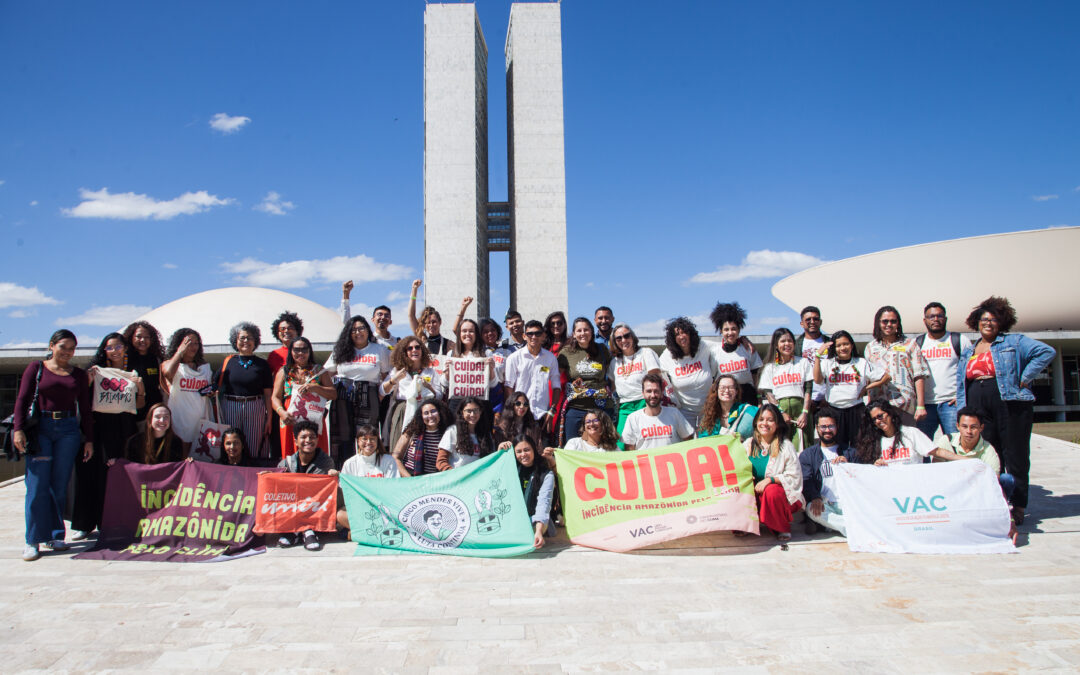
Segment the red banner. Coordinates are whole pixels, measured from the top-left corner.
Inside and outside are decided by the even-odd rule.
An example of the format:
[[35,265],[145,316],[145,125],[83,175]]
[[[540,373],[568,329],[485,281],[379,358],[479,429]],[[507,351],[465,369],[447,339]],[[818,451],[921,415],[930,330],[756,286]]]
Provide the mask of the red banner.
[[258,534],[275,533],[294,533],[309,530],[331,532],[336,530],[337,497],[338,483],[335,477],[326,475],[283,473],[265,473],[259,475],[256,499],[256,518],[254,530]]

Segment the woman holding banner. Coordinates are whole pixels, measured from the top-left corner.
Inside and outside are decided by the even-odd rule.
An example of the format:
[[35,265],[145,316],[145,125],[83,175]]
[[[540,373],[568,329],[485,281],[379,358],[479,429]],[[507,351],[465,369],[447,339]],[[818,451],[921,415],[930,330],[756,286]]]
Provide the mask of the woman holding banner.
[[[106,461],[124,456],[126,443],[136,429],[136,412],[145,399],[145,392],[141,378],[133,372],[128,372],[128,347],[122,335],[115,332],[104,337],[91,361],[87,372],[91,395],[95,431],[94,442],[95,452],[89,461],[76,463],[74,501],[71,536],[73,540],[83,540],[100,525],[105,499],[106,477]],[[136,396],[131,398],[132,388]]]
[[[480,332],[478,324],[471,319],[462,319],[459,324],[457,335],[457,339],[451,354],[454,359],[470,359],[484,362],[488,385],[486,394],[481,399],[485,404],[483,413],[488,420],[492,419],[491,407],[488,401],[493,390],[502,388],[497,378],[493,359],[486,354],[484,345],[480,339]],[[456,396],[454,384],[451,378],[452,368],[449,364],[443,374],[447,381],[448,391],[448,405],[453,413],[457,414],[467,396]]]
[[534,547],[538,549],[544,546],[544,534],[554,535],[554,528],[551,523],[551,514],[555,483],[554,473],[540,457],[532,438],[523,434],[513,441],[513,450],[518,468],[519,482],[522,486],[528,514],[534,527]]
[[[591,410],[586,413],[582,423],[580,436],[567,441],[563,447],[567,450],[587,452],[606,452],[618,450],[618,437],[613,423],[608,415],[599,411]],[[545,448],[544,453],[545,458],[554,455],[548,452],[549,448]]]
[[454,424],[454,417],[444,403],[437,399],[428,399],[421,404],[418,412],[405,428],[395,445],[392,454],[398,465],[401,476],[416,476],[438,472],[437,463],[440,442],[446,430]]
[[791,538],[790,528],[793,517],[802,507],[803,476],[798,456],[788,436],[787,424],[780,409],[771,403],[766,403],[760,408],[754,421],[754,432],[747,454],[751,462],[754,480],[754,488],[758,503],[760,521],[775,533],[785,551],[787,543]]
[[[505,360],[511,354],[510,350],[499,346],[502,330],[498,323],[490,318],[482,318],[479,323],[479,328],[485,355],[492,359],[494,365],[495,379],[500,384],[505,380]],[[502,411],[504,402],[504,390],[502,386],[493,387],[489,393],[489,399],[494,415]]]
[[[612,357],[609,369],[619,401],[616,427],[616,436],[620,439],[627,417],[633,412],[646,406],[642,392],[642,382],[645,375],[649,373],[661,374],[659,361],[655,352],[649,348],[640,348],[638,338],[630,326],[624,323],[617,323],[612,330],[612,339],[608,346]],[[624,446],[619,439],[618,444],[620,449]]]
[[[172,417],[170,409],[164,404],[159,403],[152,406],[148,412],[146,429],[129,437],[125,447],[124,456],[128,461],[149,465],[183,461],[186,457],[182,442],[175,434],[172,427]],[[116,461],[113,457],[107,461],[110,466]]]
[[[310,341],[302,336],[292,341],[285,365],[276,375],[272,397],[274,409],[280,420],[279,425],[283,460],[296,452],[292,425],[309,418],[299,413],[305,409],[305,399],[318,403],[320,398],[325,402],[335,400],[337,393],[328,374],[317,366]],[[327,448],[326,434],[318,433],[317,447],[325,452]],[[324,413],[313,415],[309,421],[321,430]]]
[[222,432],[222,452],[218,463],[229,466],[252,466],[245,436],[243,430],[235,427],[231,427]]
[[608,379],[611,357],[606,346],[596,343],[593,325],[587,318],[579,317],[573,321],[572,340],[558,355],[560,370],[567,373],[568,380],[559,444],[579,436],[586,413],[594,410],[609,414],[613,407]]
[[210,406],[206,397],[211,394],[211,368],[204,358],[201,336],[192,328],[180,328],[170,337],[166,360],[163,364],[161,376],[163,387],[169,395],[169,406],[172,413],[173,429],[184,444],[185,455],[189,454],[192,442],[197,438],[201,422],[209,417]]
[[330,410],[329,430],[331,453],[337,465],[340,466],[355,453],[356,428],[361,425],[378,425],[381,382],[390,371],[390,351],[383,345],[375,341],[370,325],[364,317],[358,315],[351,317],[342,330],[325,365],[326,372],[332,374],[337,396]]
[[698,437],[733,434],[738,436],[743,443],[753,434],[754,426],[753,421],[758,412],[758,407],[740,401],[741,388],[734,376],[726,374],[719,377],[715,386],[710,391],[703,408],[697,433]]
[[484,418],[482,410],[482,401],[474,397],[468,397],[463,402],[458,420],[455,425],[448,428],[441,439],[436,464],[439,471],[446,471],[466,465],[490,454],[494,449],[494,445],[490,422]]

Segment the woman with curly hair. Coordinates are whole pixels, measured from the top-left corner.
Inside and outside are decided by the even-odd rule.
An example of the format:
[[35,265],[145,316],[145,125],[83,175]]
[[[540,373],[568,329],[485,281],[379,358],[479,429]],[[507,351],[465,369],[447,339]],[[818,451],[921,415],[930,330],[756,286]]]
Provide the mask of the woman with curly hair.
[[905,464],[921,464],[925,458],[931,456],[950,461],[964,458],[947,449],[935,446],[928,437],[915,427],[904,424],[902,411],[885,400],[877,399],[866,405],[866,419],[856,439],[855,445],[857,462],[861,464],[872,464],[876,466],[889,466]]
[[145,421],[150,407],[164,401],[159,379],[161,364],[165,358],[161,335],[154,326],[145,321],[137,321],[127,326],[123,332],[124,339],[129,347],[127,369],[135,371],[143,381],[145,393],[143,405],[138,408],[135,416],[137,428],[141,431],[145,429]]
[[400,435],[394,446],[392,454],[398,465],[400,476],[416,476],[438,472],[437,463],[439,452],[439,444],[444,434],[455,422],[454,416],[443,401],[436,399],[427,399],[419,406],[419,410]]
[[275,375],[285,364],[288,358],[291,345],[294,340],[303,335],[303,323],[297,314],[284,310],[274,321],[271,326],[271,334],[281,342],[281,347],[272,351],[268,357],[267,361]]
[[756,403],[758,397],[755,385],[757,372],[762,366],[762,360],[749,341],[740,335],[745,326],[747,313],[738,303],[718,303],[709,316],[722,339],[718,346],[712,344],[719,373],[733,375],[740,386],[742,400]]
[[979,332],[980,337],[973,346],[962,350],[957,373],[957,408],[971,407],[981,412],[985,421],[983,436],[1001,455],[1004,470],[1015,478],[1016,485],[1011,497],[1013,521],[1018,525],[1023,523],[1028,500],[1028,479],[1030,468],[1030,439],[1033,421],[1034,395],[1031,390],[1032,381],[1054,360],[1055,351],[1052,347],[1021,334],[1008,333],[1016,324],[1016,312],[1006,298],[991,296],[974,308],[967,318],[968,327]]
[[391,371],[380,386],[383,395],[393,396],[393,401],[386,417],[386,438],[393,439],[391,446],[400,437],[403,428],[407,426],[417,411],[420,403],[427,399],[444,397],[445,387],[442,375],[431,366],[431,357],[424,342],[416,336],[406,336],[401,339],[391,355]]
[[456,423],[445,431],[440,443],[436,464],[439,471],[445,471],[464,466],[490,454],[495,449],[490,423],[483,414],[482,401],[475,397],[469,397],[464,400]]
[[198,332],[190,328],[179,328],[170,337],[166,360],[162,365],[161,382],[169,397],[169,407],[172,413],[173,430],[184,444],[185,454],[190,453],[191,444],[197,437],[201,421],[209,416],[210,405],[207,397],[212,394],[210,386],[212,379],[211,368],[204,357],[202,339]]
[[[585,415],[581,423],[579,435],[567,441],[563,448],[569,450],[588,452],[618,451],[618,437],[613,423],[608,415],[600,411],[590,410]],[[543,455],[548,456],[547,448]]]
[[889,382],[874,393],[875,397],[884,398],[901,411],[906,424],[913,425],[926,416],[925,401],[925,380],[930,374],[929,365],[916,339],[905,336],[899,312],[894,307],[886,305],[878,309],[875,315],[873,329],[873,340],[868,343],[864,354],[868,362],[879,367],[889,374]]
[[809,412],[811,396],[813,391],[813,362],[798,355],[795,349],[795,338],[791,330],[782,326],[774,331],[764,367],[760,371],[758,390],[763,400],[775,405],[782,410],[790,431],[789,440],[794,441],[798,450],[808,446],[809,437],[806,432],[810,418]]
[[719,373],[714,351],[702,342],[695,325],[687,317],[678,317],[668,322],[665,328],[665,349],[659,359],[660,369],[674,392],[677,405],[692,427],[697,427],[701,411],[715,378]]
[[418,292],[423,280],[418,279],[413,281],[408,308],[408,314],[413,335],[422,340],[434,365],[439,370],[438,357],[445,354],[449,354],[453,347],[453,342],[440,334],[442,321],[440,313],[433,307],[429,306],[424,307],[418,320],[416,313],[416,305]]
[[376,341],[371,326],[363,316],[355,315],[346,322],[325,365],[325,370],[332,375],[333,385],[337,391],[337,397],[331,407],[328,427],[330,439],[331,455],[338,467],[355,455],[355,436],[357,427],[366,424],[378,426],[381,394],[380,385],[391,369],[391,352],[387,347]]
[[489,390],[489,399],[494,414],[502,411],[505,399],[505,392],[502,384],[505,379],[505,365],[506,359],[512,352],[508,349],[500,346],[500,342],[502,330],[498,323],[490,318],[481,318],[479,322],[479,331],[485,355],[493,361],[495,378],[500,385]]
[[269,441],[274,415],[272,396],[274,381],[274,374],[268,362],[254,354],[262,342],[259,328],[251,322],[240,322],[232,327],[229,334],[229,341],[236,353],[227,356],[217,377],[220,400],[221,423],[242,429],[250,444],[251,459],[267,461],[271,458],[271,445]]
[[632,329],[626,323],[617,323],[612,330],[612,338],[609,345],[612,360],[609,366],[609,372],[614,382],[619,401],[616,427],[619,449],[623,448],[621,436],[627,418],[632,413],[645,407],[642,386],[644,376],[649,373],[661,374],[659,360],[655,352],[649,348],[640,348],[638,338]]
[[741,390],[733,375],[724,374],[719,377],[715,386],[711,390],[702,410],[697,432],[698,438],[719,435],[738,435],[741,441],[745,441],[753,434],[753,420],[758,412],[758,407],[740,401]]

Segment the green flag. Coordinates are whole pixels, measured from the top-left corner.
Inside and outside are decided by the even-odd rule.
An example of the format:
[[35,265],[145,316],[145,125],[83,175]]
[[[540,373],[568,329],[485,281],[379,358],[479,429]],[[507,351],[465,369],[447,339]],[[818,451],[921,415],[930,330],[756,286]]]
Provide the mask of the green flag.
[[356,555],[375,555],[407,552],[486,557],[509,557],[533,551],[534,532],[524,499],[513,453],[500,451],[451,471],[414,477],[393,478],[361,478],[339,475],[353,538],[358,544]]

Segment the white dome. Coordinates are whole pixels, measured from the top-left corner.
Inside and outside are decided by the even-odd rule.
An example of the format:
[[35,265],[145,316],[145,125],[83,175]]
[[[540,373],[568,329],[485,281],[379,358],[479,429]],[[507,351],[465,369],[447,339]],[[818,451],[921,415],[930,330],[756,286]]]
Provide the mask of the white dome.
[[963,238],[893,249],[826,263],[786,277],[773,286],[772,294],[798,313],[806,304],[820,307],[825,331],[845,329],[853,333],[870,333],[876,309],[884,305],[894,305],[901,314],[907,335],[916,335],[923,331],[923,306],[934,300],[947,308],[949,331],[969,331],[964,322],[972,308],[991,295],[1007,297],[1019,317],[1014,331],[1073,330],[1080,328],[1080,227],[1067,227]]
[[198,331],[205,345],[227,345],[230,328],[241,321],[252,322],[260,328],[262,343],[259,352],[277,348],[280,344],[270,332],[271,323],[283,311],[293,312],[302,319],[304,327],[304,336],[314,343],[334,343],[342,328],[342,319],[335,311],[299,296],[277,290],[255,287],[230,287],[201,292],[181,298],[154,309],[139,318],[150,323],[159,330],[165,342],[177,328],[188,327]]

